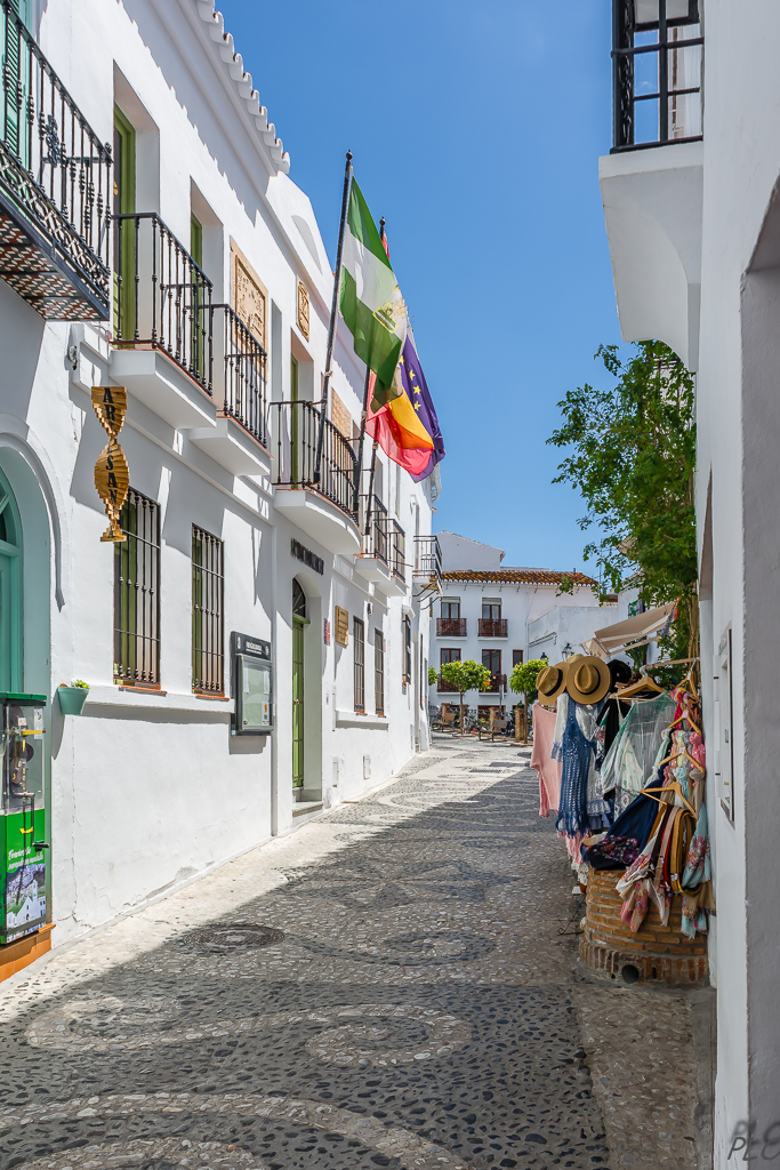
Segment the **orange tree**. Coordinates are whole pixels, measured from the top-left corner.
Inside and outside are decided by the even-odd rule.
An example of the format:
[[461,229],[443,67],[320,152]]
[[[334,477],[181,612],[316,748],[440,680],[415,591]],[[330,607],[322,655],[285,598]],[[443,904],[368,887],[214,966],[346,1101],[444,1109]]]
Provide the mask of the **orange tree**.
[[489,669],[473,660],[455,661],[443,664],[441,668],[441,679],[459,693],[460,703],[460,717],[461,735],[464,728],[464,709],[463,696],[466,691],[475,690],[482,692],[487,690],[490,682],[491,676]]

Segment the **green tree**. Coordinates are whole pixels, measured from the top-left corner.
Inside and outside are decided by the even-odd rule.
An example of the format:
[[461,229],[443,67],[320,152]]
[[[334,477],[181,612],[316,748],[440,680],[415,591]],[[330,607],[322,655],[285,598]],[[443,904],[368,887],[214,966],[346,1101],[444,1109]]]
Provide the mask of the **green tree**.
[[433,666],[429,666],[428,671],[428,683],[430,687],[436,684],[438,676],[436,670]]
[[517,664],[513,669],[509,679],[509,686],[512,691],[523,695],[523,738],[528,739],[528,711],[531,699],[536,689],[537,678],[540,672],[548,663],[543,659],[533,659],[526,662]]
[[586,560],[596,560],[602,598],[630,582],[637,585],[642,599],[648,606],[679,600],[678,618],[664,647],[675,658],[698,653],[697,566],[693,481],[696,447],[694,377],[666,345],[656,341],[638,343],[628,357],[621,356],[617,346],[601,346],[596,353],[612,383],[603,389],[587,384],[568,392],[559,404],[564,421],[547,442],[566,451],[554,483],[570,483],[583,497],[587,510],[578,523],[591,537],[583,552]]
[[471,690],[486,691],[490,683],[491,675],[487,667],[472,660],[456,661],[443,664],[441,668],[441,675],[442,681],[453,687],[459,694],[460,704],[460,724],[462,735],[464,726],[464,708],[463,697],[465,692]]

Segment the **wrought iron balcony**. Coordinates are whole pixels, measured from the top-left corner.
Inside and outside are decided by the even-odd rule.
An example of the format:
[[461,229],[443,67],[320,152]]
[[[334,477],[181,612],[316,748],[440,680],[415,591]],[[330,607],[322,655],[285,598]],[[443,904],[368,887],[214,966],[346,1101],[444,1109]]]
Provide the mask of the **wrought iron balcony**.
[[377,558],[385,565],[389,565],[390,547],[390,522],[386,508],[376,495],[361,497],[361,529],[363,533],[363,541],[362,552],[364,556]]
[[46,320],[106,320],[110,315],[110,182],[112,161],[110,146],[101,143],[8,0],[0,0],[0,53],[3,63],[0,79],[0,276]]
[[268,444],[266,416],[266,378],[267,356],[263,347],[245,323],[228,304],[212,305],[209,311],[208,346],[210,354],[208,389],[222,407],[223,412],[237,421],[255,438],[264,445]]
[[209,382],[212,371],[212,284],[187,250],[155,212],[116,215],[114,239],[115,248],[114,343],[121,347],[161,349],[210,394]]
[[488,619],[480,618],[478,621],[478,636],[483,637],[508,637],[508,624],[507,619],[500,618],[496,619]]
[[389,521],[390,563],[393,574],[401,581],[406,581],[405,532],[394,518]]
[[439,677],[437,684],[438,693],[456,694],[458,693],[457,688],[453,685],[444,681]]
[[702,95],[701,90],[703,43],[698,0],[613,0],[613,113],[614,131],[613,152],[656,146],[673,142],[690,142],[702,138]]
[[442,562],[440,546],[436,535],[415,537],[415,561],[414,574],[415,578],[434,579],[440,582],[442,575]]
[[490,679],[487,689],[487,693],[493,693],[499,691],[499,689],[506,690],[507,678],[506,674],[492,673]]
[[351,445],[331,421],[325,419],[320,480],[314,483],[314,472],[321,415],[319,408],[309,401],[286,401],[271,403],[270,408],[273,453],[275,460],[274,483],[280,486],[310,490],[328,499],[357,523],[357,517],[354,512],[354,488],[356,473],[356,458]]
[[467,637],[467,619],[463,618],[437,618],[437,636],[460,637]]

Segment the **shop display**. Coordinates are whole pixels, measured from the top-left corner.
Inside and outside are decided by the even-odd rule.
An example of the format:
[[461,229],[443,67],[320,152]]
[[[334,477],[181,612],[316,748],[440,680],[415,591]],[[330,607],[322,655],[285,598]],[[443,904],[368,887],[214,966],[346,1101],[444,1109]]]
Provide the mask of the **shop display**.
[[43,709],[46,699],[42,696],[0,692],[2,707],[2,730],[0,734],[0,766],[2,770],[2,790],[0,796],[0,892],[2,899],[0,910],[0,944],[5,944],[37,930],[46,920],[47,848],[45,841],[45,795]]

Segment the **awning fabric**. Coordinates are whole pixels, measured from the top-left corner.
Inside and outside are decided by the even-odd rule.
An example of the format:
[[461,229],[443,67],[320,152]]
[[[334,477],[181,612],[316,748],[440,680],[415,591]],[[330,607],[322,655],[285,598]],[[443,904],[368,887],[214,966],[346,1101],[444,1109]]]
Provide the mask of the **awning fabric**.
[[595,631],[595,638],[608,653],[618,653],[627,646],[644,645],[667,624],[675,609],[675,602],[648,610],[610,626]]

